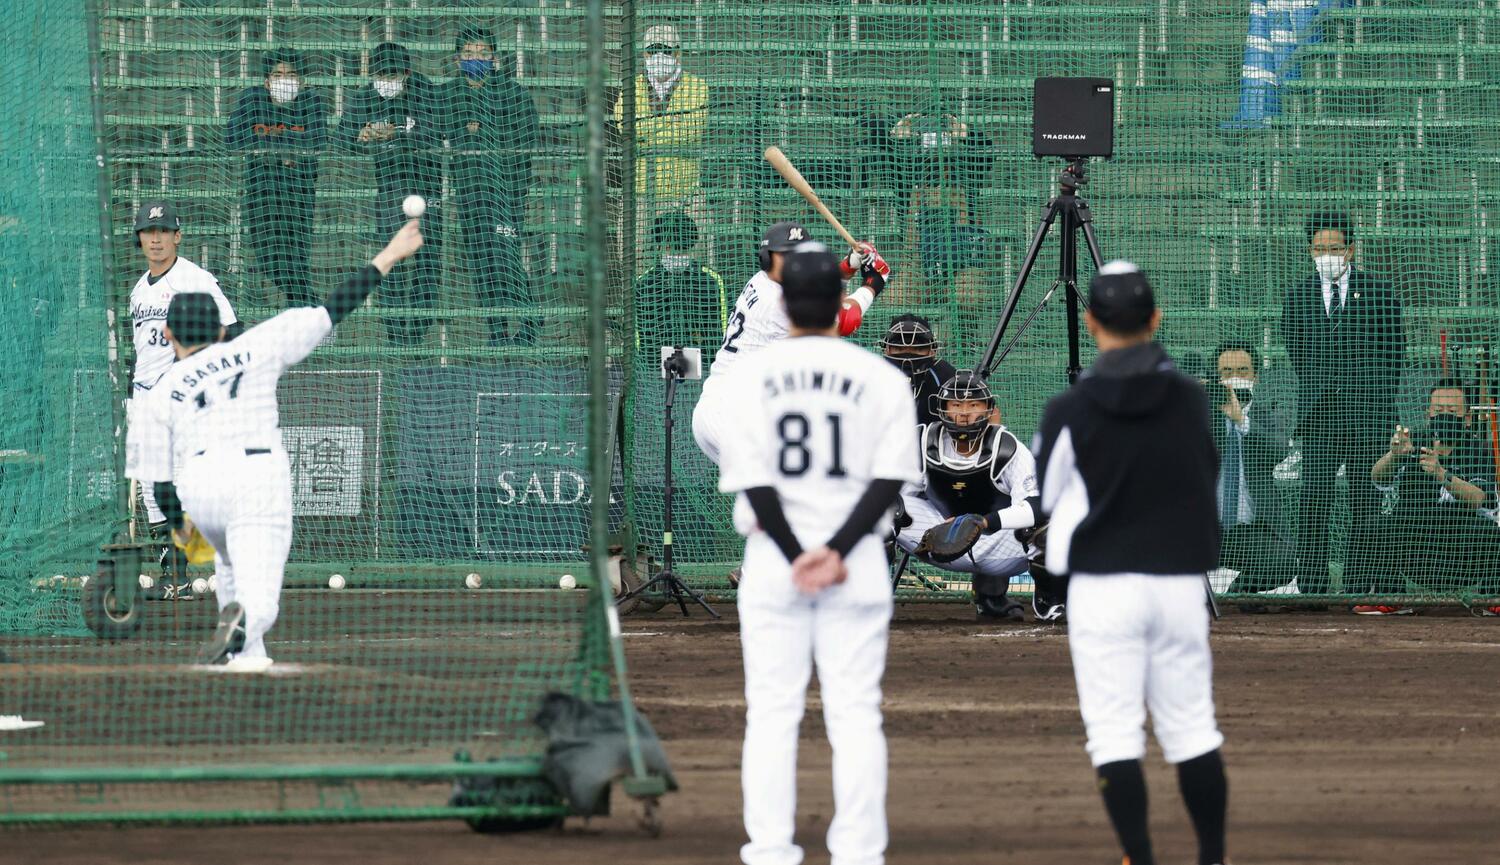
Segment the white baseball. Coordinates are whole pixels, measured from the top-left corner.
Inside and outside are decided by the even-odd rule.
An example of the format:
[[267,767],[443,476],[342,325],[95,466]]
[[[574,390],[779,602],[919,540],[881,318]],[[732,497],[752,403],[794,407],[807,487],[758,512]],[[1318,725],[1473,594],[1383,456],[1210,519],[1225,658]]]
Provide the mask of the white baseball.
[[209,591],[210,585],[208,580],[200,577],[193,580],[192,585],[193,592],[197,594],[204,594]]
[[402,201],[402,210],[406,217],[413,219],[421,217],[425,213],[426,205],[426,201],[421,195],[409,195]]
[[216,574],[211,576],[207,579],[208,591],[217,593],[217,585]]
[[149,589],[153,588],[155,584],[155,579],[148,575],[142,574],[137,578],[141,589]]
[[560,577],[559,584],[560,589],[569,590],[576,588],[577,582],[574,576],[570,574],[565,574]]
[[344,576],[340,574],[334,574],[329,578],[328,583],[330,589],[338,590],[346,587],[346,580]]
[[465,579],[465,584],[468,589],[479,589],[482,585],[482,577],[476,573],[469,573]]

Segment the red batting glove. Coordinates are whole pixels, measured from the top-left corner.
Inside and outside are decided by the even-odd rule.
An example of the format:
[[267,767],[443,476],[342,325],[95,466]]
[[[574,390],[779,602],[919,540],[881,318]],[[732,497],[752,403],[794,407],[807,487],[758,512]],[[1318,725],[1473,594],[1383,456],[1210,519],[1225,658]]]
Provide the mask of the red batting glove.
[[866,242],[861,242],[859,247],[851,251],[848,256],[840,261],[840,270],[844,279],[851,279],[873,260],[883,261],[873,244]]

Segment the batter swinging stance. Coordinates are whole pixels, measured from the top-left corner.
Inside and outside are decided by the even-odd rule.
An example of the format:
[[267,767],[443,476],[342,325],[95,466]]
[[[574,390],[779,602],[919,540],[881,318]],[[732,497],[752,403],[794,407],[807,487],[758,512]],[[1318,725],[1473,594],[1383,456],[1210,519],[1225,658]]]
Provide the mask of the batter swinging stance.
[[1197,833],[1200,865],[1224,863],[1227,788],[1214,709],[1204,574],[1217,564],[1220,538],[1215,496],[1218,462],[1209,421],[1211,412],[1203,387],[1177,370],[1153,337],[1161,321],[1150,284],[1132,263],[1117,261],[1103,266],[1090,284],[1086,324],[1101,353],[1073,388],[1052,399],[1037,432],[1043,510],[1051,517],[1046,553],[1048,566],[1071,575],[1067,599],[1069,639],[1089,755],[1098,774],[1100,790],[1129,865],[1155,865],[1147,825],[1147,796],[1141,764],[1146,748],[1144,725],[1148,708],[1167,762],[1177,765],[1181,791]]
[[226,343],[219,343],[223,330],[213,297],[201,292],[174,296],[166,312],[164,334],[177,358],[143,400],[127,441],[127,476],[152,486],[167,523],[183,543],[191,530],[183,515],[188,511],[206,540],[215,548],[220,618],[215,635],[199,650],[199,664],[232,663],[237,669],[256,670],[270,665],[263,639],[277,619],[285,565],[292,537],[292,494],[288,459],[281,440],[276,390],[281,373],[307,356],[341,319],[359,306],[396,263],[414,254],[423,242],[416,219],[405,225],[371,263],[353,275],[320,306],[289,309]]
[[886,846],[887,749],[882,727],[881,688],[893,602],[882,536],[903,482],[917,481],[915,414],[905,376],[885,360],[837,337],[842,281],[836,258],[819,244],[791,253],[785,262],[783,303],[790,336],[739,362],[731,420],[724,427],[720,490],[737,494],[736,527],[748,537],[738,598],[746,684],[747,719],[742,765],[745,827],[750,840],[740,851],[745,865],[798,865],[803,852],[794,842],[798,731],[813,662],[817,667],[828,737],[833,749],[834,816],[826,838],[834,865],[880,865]]
[[[729,384],[728,374],[742,359],[787,336],[791,325],[781,300],[784,257],[797,246],[813,239],[803,226],[793,222],[778,222],[767,229],[758,245],[757,260],[761,269],[747,282],[730,313],[723,342],[715,355],[692,419],[694,437],[703,453],[716,464],[720,461],[720,445],[734,403],[741,397],[736,388]],[[837,263],[844,280],[860,275],[864,284],[842,300],[837,313],[837,335],[846,336],[858,329],[864,313],[884,289],[891,270],[872,244],[865,243]]]

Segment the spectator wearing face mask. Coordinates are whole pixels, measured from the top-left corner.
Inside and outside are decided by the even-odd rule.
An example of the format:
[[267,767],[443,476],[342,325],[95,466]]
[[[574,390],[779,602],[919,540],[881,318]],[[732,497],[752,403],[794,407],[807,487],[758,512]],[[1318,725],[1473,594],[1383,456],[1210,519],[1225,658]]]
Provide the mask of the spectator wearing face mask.
[[652,247],[658,252],[657,263],[637,280],[634,294],[637,328],[637,345],[653,358],[658,347],[666,345],[695,346],[707,350],[717,345],[727,325],[727,298],[722,277],[697,259],[695,253],[699,240],[699,231],[693,219],[681,211],[673,210],[658,216],[651,228]]
[[[1351,555],[1362,557],[1355,573],[1370,576],[1347,588],[1358,593],[1390,594],[1407,592],[1407,581],[1438,591],[1478,589],[1483,595],[1500,592],[1495,576],[1500,539],[1494,517],[1496,486],[1493,459],[1469,412],[1470,394],[1464,382],[1445,377],[1430,389],[1426,426],[1414,430],[1396,424],[1385,453],[1373,464],[1368,476],[1377,490],[1396,497],[1391,515],[1351,539]],[[1414,612],[1410,607],[1382,604],[1354,606],[1355,613],[1366,615],[1400,615]]]
[[[1286,456],[1290,426],[1281,406],[1269,396],[1258,392],[1260,354],[1248,343],[1231,342],[1220,346],[1216,354],[1217,373],[1207,388],[1216,410],[1212,426],[1220,464],[1216,490],[1218,514],[1222,531],[1220,565],[1240,572],[1228,588],[1229,594],[1261,592],[1289,583],[1295,575],[1273,471]],[[1246,610],[1260,611],[1261,607],[1245,606]]]
[[[637,76],[634,85],[635,136],[636,140],[635,191],[639,199],[657,206],[668,203],[686,204],[699,192],[699,153],[708,117],[709,89],[704,79],[683,69],[681,44],[676,27],[666,23],[647,28],[644,40],[643,74]],[[615,124],[623,123],[626,100],[623,93],[613,109]]]
[[[532,303],[530,284],[522,252],[526,197],[533,180],[532,151],[538,144],[539,116],[530,93],[515,79],[513,57],[498,57],[494,35],[484,30],[466,29],[456,37],[454,62],[460,75],[440,87],[436,112],[439,126],[454,152],[450,163],[451,205],[465,243],[468,265],[481,306],[524,307]],[[538,324],[528,316],[490,318],[490,339],[493,344],[535,345]]]
[[[380,284],[381,305],[422,308],[434,307],[441,284],[441,169],[437,149],[442,143],[433,118],[435,95],[428,79],[412,70],[409,52],[402,45],[387,42],[376,46],[370,58],[368,86],[349,89],[338,140],[354,152],[373,156],[377,188],[374,234],[382,239],[395,233],[407,219],[402,210],[403,199],[414,194],[424,197],[428,205],[422,220],[423,248],[414,256],[413,265],[394,271]],[[385,329],[390,340],[399,345],[410,345],[422,340],[432,321],[427,317],[385,317]]]
[[290,307],[314,304],[310,266],[310,252],[319,154],[327,139],[327,110],[323,95],[304,86],[305,70],[302,59],[291,51],[275,51],[262,58],[263,83],[244,90],[229,121],[225,142],[230,149],[246,153],[242,216],[250,247],[254,251],[259,271],[275,285]]
[[[1396,419],[1397,390],[1404,351],[1401,304],[1392,286],[1354,267],[1355,239],[1353,223],[1343,214],[1319,213],[1310,218],[1306,227],[1312,273],[1286,291],[1281,332],[1297,381],[1297,416],[1295,430],[1301,449],[1300,535],[1297,548],[1299,589],[1305,593],[1327,593],[1330,582],[1328,559],[1329,516],[1336,490],[1335,479],[1342,465],[1350,478],[1364,474],[1384,449],[1384,441]],[[1348,483],[1351,531],[1355,533],[1372,518],[1379,504],[1379,494],[1370,484]]]

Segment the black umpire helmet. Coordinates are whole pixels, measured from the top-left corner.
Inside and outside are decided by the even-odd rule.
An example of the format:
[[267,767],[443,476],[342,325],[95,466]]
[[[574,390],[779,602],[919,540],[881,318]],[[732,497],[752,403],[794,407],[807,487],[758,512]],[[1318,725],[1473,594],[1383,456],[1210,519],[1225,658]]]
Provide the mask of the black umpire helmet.
[[[926,318],[912,313],[905,313],[894,318],[881,341],[882,352],[910,378],[924,373],[933,367],[937,360],[938,344],[930,323]],[[922,351],[931,349],[930,353],[918,356],[897,353],[907,351]]]
[[219,310],[213,296],[205,292],[185,292],[174,295],[169,305],[167,316],[167,326],[175,340],[181,345],[191,347],[218,341],[221,322]]
[[[954,440],[964,442],[970,441],[983,435],[991,423],[990,415],[996,404],[992,391],[982,377],[972,370],[961,370],[944,383],[934,397],[933,412]],[[987,408],[981,418],[967,423],[958,423],[948,411],[949,403],[959,401],[983,401]]]
[[800,223],[784,221],[773,224],[767,228],[759,242],[757,256],[761,270],[769,272],[771,265],[771,252],[789,252],[802,243],[813,239]]

